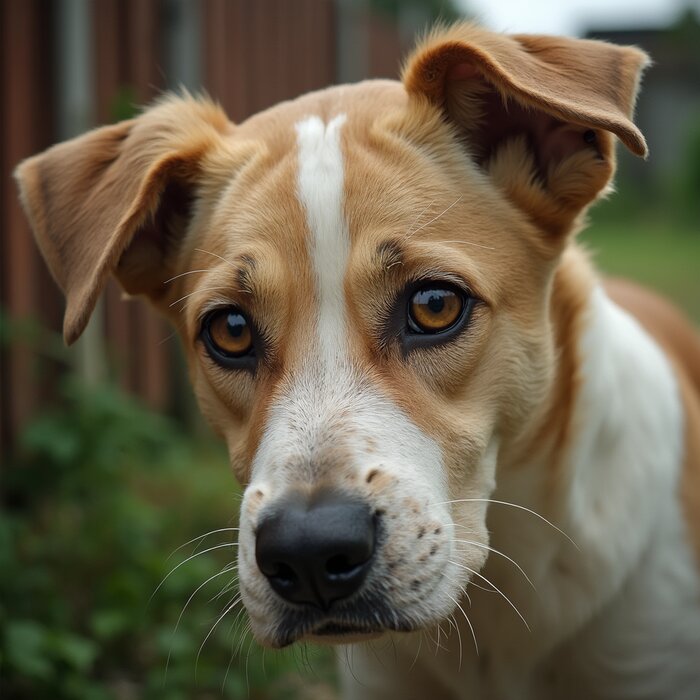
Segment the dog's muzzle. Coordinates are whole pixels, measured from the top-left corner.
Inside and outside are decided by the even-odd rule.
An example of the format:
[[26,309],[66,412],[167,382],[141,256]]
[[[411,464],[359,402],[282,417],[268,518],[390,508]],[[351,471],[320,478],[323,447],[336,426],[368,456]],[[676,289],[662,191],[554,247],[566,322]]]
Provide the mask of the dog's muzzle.
[[337,604],[349,598],[359,591],[371,566],[376,544],[376,522],[369,506],[361,500],[336,491],[324,490],[309,495],[293,492],[262,513],[256,532],[256,560],[259,568],[275,591],[286,601],[309,608],[315,608],[327,613]]

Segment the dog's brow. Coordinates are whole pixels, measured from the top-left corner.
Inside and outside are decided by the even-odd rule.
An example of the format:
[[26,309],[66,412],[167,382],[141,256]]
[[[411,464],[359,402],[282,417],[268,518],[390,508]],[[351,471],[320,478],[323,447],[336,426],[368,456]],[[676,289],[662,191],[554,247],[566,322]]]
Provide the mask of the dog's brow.
[[254,283],[253,274],[256,268],[257,264],[254,258],[249,255],[242,255],[235,264],[236,269],[235,276],[239,289],[244,292],[250,294],[254,294]]
[[378,245],[375,253],[378,263],[378,268],[387,269],[394,266],[403,264],[405,255],[403,247],[396,240],[385,240]]

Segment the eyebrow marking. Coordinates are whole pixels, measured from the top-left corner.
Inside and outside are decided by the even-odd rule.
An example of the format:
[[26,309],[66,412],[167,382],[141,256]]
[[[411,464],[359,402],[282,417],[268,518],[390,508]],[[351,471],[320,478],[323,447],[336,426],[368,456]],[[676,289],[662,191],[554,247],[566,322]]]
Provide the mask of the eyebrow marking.
[[405,252],[403,246],[395,240],[385,240],[378,245],[375,254],[378,261],[378,267],[383,270],[387,270],[397,265],[404,265]]
[[235,274],[239,290],[250,295],[254,294],[254,289],[253,274],[257,266],[256,260],[252,256],[244,254],[240,258],[240,263]]

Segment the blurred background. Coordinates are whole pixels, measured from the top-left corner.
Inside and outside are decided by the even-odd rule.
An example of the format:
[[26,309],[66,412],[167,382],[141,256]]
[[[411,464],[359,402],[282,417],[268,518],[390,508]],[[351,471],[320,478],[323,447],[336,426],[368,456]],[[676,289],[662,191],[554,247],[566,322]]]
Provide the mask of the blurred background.
[[236,122],[281,100],[334,83],[397,76],[401,58],[419,32],[437,18],[474,17],[496,30],[579,35],[641,46],[655,58],[637,107],[637,120],[649,142],[650,156],[646,163],[621,154],[617,194],[593,210],[590,227],[582,236],[605,272],[630,276],[664,292],[700,322],[700,5],[686,0],[571,0],[556,4],[540,0],[123,0],[0,0],[2,69],[0,121],[2,192],[0,255],[0,434],[2,454],[0,529],[0,692],[3,698],[296,698],[333,698],[333,668],[328,650],[309,648],[267,655],[250,642],[236,598],[234,530],[239,496],[223,450],[197,416],[178,345],[172,331],[139,300],[124,300],[114,284],[107,290],[82,340],[68,351],[60,338],[63,299],[41,260],[17,201],[11,170],[23,158],[92,127],[126,118],[166,89],[207,90]]

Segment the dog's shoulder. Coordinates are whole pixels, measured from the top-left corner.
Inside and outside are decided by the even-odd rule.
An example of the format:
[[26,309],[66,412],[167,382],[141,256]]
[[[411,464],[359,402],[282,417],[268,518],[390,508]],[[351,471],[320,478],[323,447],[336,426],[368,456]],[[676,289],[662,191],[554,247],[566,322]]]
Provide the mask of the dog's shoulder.
[[634,316],[638,321],[665,351],[673,366],[677,377],[685,414],[685,460],[681,484],[684,513],[692,537],[698,563],[700,566],[700,335],[678,309],[661,296],[639,285],[619,278],[605,280],[605,288],[608,295],[614,302]]

